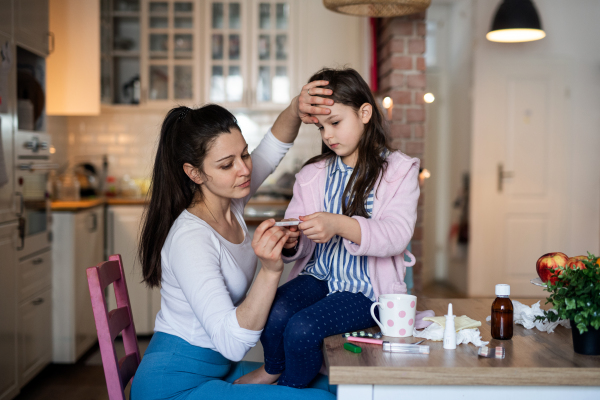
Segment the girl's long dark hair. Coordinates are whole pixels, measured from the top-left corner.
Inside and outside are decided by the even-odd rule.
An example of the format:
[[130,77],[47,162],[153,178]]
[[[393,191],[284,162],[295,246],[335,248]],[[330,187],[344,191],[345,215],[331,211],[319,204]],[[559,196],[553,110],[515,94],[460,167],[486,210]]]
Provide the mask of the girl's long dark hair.
[[[332,89],[333,94],[328,96],[322,95],[318,96],[333,99],[335,103],[340,103],[353,108],[357,112],[363,104],[367,103],[371,104],[373,111],[369,122],[365,125],[364,132],[358,143],[358,158],[349,181],[342,196],[342,211],[344,215],[351,216],[355,215],[368,217],[365,206],[369,194],[374,188],[378,178],[382,178],[387,166],[386,156],[388,152],[392,151],[383,114],[377,104],[369,87],[358,72],[351,68],[339,69],[324,68],[313,75],[308,81],[325,80],[329,82],[324,88]],[[325,160],[333,161],[337,154],[322,142],[322,154],[308,160],[305,165]]]
[[232,128],[240,130],[236,119],[229,111],[218,105],[209,104],[197,109],[191,109],[187,107],[178,107],[169,111],[162,125],[152,176],[149,204],[145,211],[138,252],[142,267],[143,279],[149,287],[158,287],[161,281],[161,251],[171,227],[178,216],[196,200],[201,196],[201,191],[193,181],[184,173],[183,164],[188,163],[202,171],[202,165],[207,153],[215,139],[223,133],[230,133]]

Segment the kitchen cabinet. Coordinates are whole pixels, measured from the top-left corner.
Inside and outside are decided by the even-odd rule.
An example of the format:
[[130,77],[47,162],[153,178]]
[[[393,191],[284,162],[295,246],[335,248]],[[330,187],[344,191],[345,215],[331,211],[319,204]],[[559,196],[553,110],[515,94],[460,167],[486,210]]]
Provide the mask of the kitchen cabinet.
[[73,363],[97,341],[96,329],[91,304],[86,273],[86,269],[104,261],[104,206],[99,206],[75,212],[53,212],[53,230],[54,234],[52,287],[53,315],[52,329],[53,333],[53,362],[60,363]]
[[18,319],[19,386],[22,387],[51,361],[52,351],[52,294],[51,290],[52,274],[52,260],[51,251],[47,250],[27,257],[20,261],[18,267],[17,287],[19,304]]
[[12,0],[0,0],[0,10],[2,10],[2,13],[0,13],[0,33],[8,36],[12,36],[13,24],[12,18],[13,14],[12,12],[13,8]]
[[[124,205],[122,206],[109,206],[107,210],[107,256],[113,254],[120,254],[122,258],[135,328],[138,335],[149,335],[153,334],[156,315],[160,309],[160,288],[150,289],[142,282],[143,275],[137,254],[138,241],[144,209],[143,205]],[[110,285],[108,299],[109,309],[117,308],[112,287]]]
[[14,2],[15,9],[14,28],[14,33],[16,44],[40,56],[45,57],[49,54],[49,44],[51,36],[49,29],[49,22],[48,18],[49,10],[48,0],[19,0]]
[[18,393],[17,368],[17,302],[16,279],[16,247],[17,223],[7,223],[0,226],[0,254],[2,254],[2,260],[0,264],[0,372],[0,399],[11,399]]
[[101,0],[101,7],[101,82],[102,102],[110,104],[139,104],[161,106],[170,105],[175,102],[183,104],[195,104],[211,101],[235,108],[266,109],[281,109],[289,103],[294,85],[296,55],[293,30],[297,25],[292,17],[295,2],[291,0],[263,0],[241,1],[237,0],[199,1]]
[[52,292],[50,286],[44,291],[37,294],[23,303],[19,306],[19,337],[18,341],[19,357],[19,384],[21,388],[27,383],[47,365],[50,363],[52,356],[52,334],[51,330],[52,322]]
[[[0,47],[3,54],[7,48],[9,55],[13,59],[8,61],[9,65],[3,64],[0,60],[0,95],[1,99],[0,106],[0,224],[7,222],[16,220],[17,218],[15,207],[14,178],[13,166],[14,146],[14,139],[13,135],[16,122],[16,96],[15,49],[10,36],[7,36],[0,32]],[[4,25],[0,25],[0,30],[3,30]]]
[[47,70],[47,92],[46,107],[48,115],[76,116],[85,115],[100,115],[100,0],[49,0],[49,25],[55,41],[55,49],[48,57],[46,62]]
[[200,29],[200,1],[195,1],[101,0],[101,28],[102,102],[111,104],[143,104],[162,105],[176,103],[197,103],[200,98],[200,49],[198,45]]
[[291,10],[294,5],[292,1],[278,1],[256,0],[244,2],[228,0],[206,1],[204,30],[205,46],[205,77],[204,86],[207,90],[206,97],[211,102],[217,102],[229,107],[260,108],[281,108],[287,105],[291,98],[291,83],[295,54],[292,40],[295,35],[291,34],[295,25]]

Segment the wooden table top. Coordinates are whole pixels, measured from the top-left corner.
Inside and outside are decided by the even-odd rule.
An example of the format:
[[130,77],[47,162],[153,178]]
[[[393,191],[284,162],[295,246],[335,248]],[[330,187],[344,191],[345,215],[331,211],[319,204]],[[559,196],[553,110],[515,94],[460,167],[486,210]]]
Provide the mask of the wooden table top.
[[[506,354],[504,359],[480,358],[477,354],[477,347],[472,344],[458,345],[456,350],[445,350],[441,343],[428,340],[423,343],[430,346],[430,355],[412,355],[383,352],[380,345],[357,343],[362,349],[362,353],[356,354],[342,349],[346,339],[338,335],[326,338],[324,344],[325,361],[329,369],[330,384],[424,385],[466,385],[535,386],[600,386],[600,356],[584,356],[573,352],[571,330],[559,325],[551,335],[533,328],[529,330],[520,325],[514,325],[514,337],[509,341],[491,339],[490,323],[485,321],[491,310],[492,299],[424,299],[418,298],[417,310],[433,310],[437,316],[446,314],[448,303],[452,302],[455,316],[466,315],[483,323],[479,328],[483,341],[489,341],[488,347],[503,346]],[[387,341],[413,343],[417,338],[383,338]],[[533,305],[537,299],[515,299],[526,305]],[[545,300],[541,300],[541,305],[548,310],[549,305],[544,306]],[[379,331],[378,327],[366,331],[373,332]]]

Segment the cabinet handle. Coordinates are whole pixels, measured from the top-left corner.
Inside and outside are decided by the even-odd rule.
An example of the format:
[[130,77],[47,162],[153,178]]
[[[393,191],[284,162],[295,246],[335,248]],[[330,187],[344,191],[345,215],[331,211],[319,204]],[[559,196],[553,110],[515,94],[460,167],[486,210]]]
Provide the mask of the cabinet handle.
[[50,37],[50,41],[51,45],[49,50],[49,54],[51,54],[54,52],[55,48],[55,36],[53,32],[48,32],[48,36]]
[[108,253],[109,255],[114,253],[114,237],[115,233],[114,228],[114,214],[113,212],[109,212],[108,224],[107,229],[107,234],[109,238],[108,245],[109,246]]
[[97,219],[97,214],[93,213],[91,213],[90,216],[92,220],[91,227],[89,230],[90,234],[91,232],[95,232],[97,229],[97,224],[98,226]]
[[17,251],[20,251],[24,249],[24,243],[26,226],[26,222],[25,218],[21,217],[19,217],[18,224],[18,236],[20,240],[20,244],[17,248]]
[[32,304],[35,306],[39,305],[43,303],[44,303],[45,300],[42,298],[38,298],[34,300],[33,299]]
[[37,258],[33,260],[32,259],[32,264],[34,265],[38,265],[42,263],[43,263],[43,258]]
[[[15,197],[17,196],[19,197],[19,201],[18,212],[16,210],[17,217],[21,217],[23,213],[24,209],[24,201],[23,194],[20,192],[15,192]],[[15,207],[16,209],[16,205],[15,203]]]

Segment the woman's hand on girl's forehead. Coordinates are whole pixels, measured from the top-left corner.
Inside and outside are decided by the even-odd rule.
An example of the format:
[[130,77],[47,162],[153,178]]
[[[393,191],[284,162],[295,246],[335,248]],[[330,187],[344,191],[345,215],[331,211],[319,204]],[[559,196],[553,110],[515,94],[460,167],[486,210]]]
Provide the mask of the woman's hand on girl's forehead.
[[334,92],[332,90],[320,87],[328,84],[328,81],[313,81],[303,86],[301,92],[298,97],[298,115],[303,122],[307,124],[313,124],[318,123],[318,119],[312,115],[327,115],[332,111],[325,107],[320,107],[317,105],[326,105],[330,106],[334,104],[334,100],[321,97],[318,95],[330,95]]

